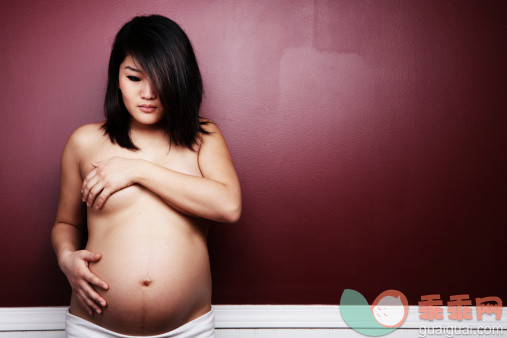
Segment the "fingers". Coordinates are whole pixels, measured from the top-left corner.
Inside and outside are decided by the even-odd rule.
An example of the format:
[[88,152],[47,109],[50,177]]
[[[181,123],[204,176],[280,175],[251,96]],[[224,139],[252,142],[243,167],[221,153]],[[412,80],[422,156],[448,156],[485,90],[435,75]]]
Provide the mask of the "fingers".
[[92,309],[87,303],[81,293],[76,291],[75,293],[83,307],[85,308],[90,315],[91,316],[93,315],[93,311]]
[[[92,297],[89,296],[91,287],[85,282],[82,284],[83,288],[78,290],[78,293],[87,305],[87,306],[95,311],[100,314],[102,311],[98,305],[94,302]],[[86,291],[82,291],[84,290],[82,289],[86,289]],[[92,313],[93,315],[93,310]]]
[[[82,274],[82,279],[84,282],[84,288],[90,296],[103,306],[107,306],[105,300],[97,293],[95,291],[88,283],[98,286],[107,291],[109,287],[106,282],[105,282],[98,277],[92,273],[88,269]],[[91,261],[95,261],[101,258],[100,254],[98,254],[83,250],[83,259]]]
[[100,181],[99,180],[98,178],[94,178],[90,183],[90,184],[94,184],[92,188],[89,190],[88,195],[84,195],[83,197],[83,201],[87,203],[88,206],[92,206],[97,195],[101,192],[104,187],[104,183]]
[[[100,310],[100,308],[96,305],[98,304],[104,307],[107,305],[106,302],[95,290],[88,282],[93,283],[89,280],[97,279],[96,277],[91,274],[88,278],[85,278],[89,281],[84,281],[81,285],[83,290],[86,297],[91,303],[88,304],[93,307],[96,310]],[[99,282],[100,283],[99,285],[104,282]],[[102,311],[97,311],[99,313]]]
[[111,191],[105,188],[104,188],[96,198],[95,197],[94,205],[97,209],[101,208],[109,196]]
[[97,166],[101,164],[103,162],[107,160],[100,160],[102,161],[97,161],[92,163],[93,166]]
[[[108,290],[109,287],[108,287],[107,283],[102,280],[88,270],[88,274],[84,275],[83,278],[85,280],[104,289],[104,290]],[[83,250],[83,254],[82,255],[83,259],[90,261],[96,261],[100,259],[101,255],[97,253],[93,253],[89,251]]]
[[100,314],[102,310],[100,306],[104,307],[107,305],[105,299],[100,294],[95,291],[94,285],[101,286],[104,290],[108,290],[108,285],[103,281],[92,273],[90,271],[88,267],[88,261],[96,261],[102,258],[100,254],[91,252],[87,250],[78,250],[74,259],[75,261],[73,269],[69,269],[67,276],[74,292],[85,309],[92,315],[94,311]]
[[81,188],[82,197],[82,201],[85,202],[87,201],[89,193],[91,189],[99,180],[99,178],[97,175],[93,175],[93,176],[88,177],[83,181],[82,190]]
[[86,176],[82,184],[81,191],[84,197],[86,192],[87,195],[89,188],[89,182],[96,176],[97,170],[95,167],[87,176]]
[[98,260],[102,257],[101,256],[100,254],[91,252],[86,250],[82,250],[81,253],[81,258],[86,259],[84,260],[94,261]]
[[91,274],[87,277],[87,279],[88,281],[93,284],[98,286],[99,287],[103,288],[104,290],[108,290],[108,285],[103,281],[95,275]]

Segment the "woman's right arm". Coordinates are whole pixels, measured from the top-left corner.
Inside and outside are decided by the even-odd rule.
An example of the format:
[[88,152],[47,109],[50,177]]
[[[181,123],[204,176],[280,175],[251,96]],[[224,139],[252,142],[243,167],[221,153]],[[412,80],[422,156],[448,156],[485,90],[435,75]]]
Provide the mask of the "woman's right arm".
[[51,232],[51,242],[57,258],[59,266],[68,279],[74,293],[91,316],[94,310],[100,312],[98,304],[105,306],[105,300],[96,292],[91,284],[94,284],[107,290],[107,284],[91,272],[88,267],[88,261],[96,261],[100,259],[100,255],[86,250],[78,250],[85,225],[85,220],[86,205],[82,202],[80,190],[82,183],[79,166],[82,145],[86,143],[86,134],[84,126],[75,130],[68,139],[62,152],[60,167],[60,189],[56,219]]

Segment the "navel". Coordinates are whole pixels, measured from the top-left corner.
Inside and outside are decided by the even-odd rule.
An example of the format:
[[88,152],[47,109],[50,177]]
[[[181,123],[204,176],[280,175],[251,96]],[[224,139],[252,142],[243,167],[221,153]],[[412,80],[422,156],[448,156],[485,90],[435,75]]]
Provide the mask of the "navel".
[[147,287],[152,284],[153,281],[149,278],[145,278],[145,279],[141,281],[141,285],[145,287]]

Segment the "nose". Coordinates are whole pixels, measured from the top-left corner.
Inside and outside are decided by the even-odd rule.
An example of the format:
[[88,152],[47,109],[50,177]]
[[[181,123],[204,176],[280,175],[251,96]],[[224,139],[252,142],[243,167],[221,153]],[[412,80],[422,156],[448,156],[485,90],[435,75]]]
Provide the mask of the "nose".
[[141,92],[141,97],[142,99],[151,100],[156,99],[157,95],[152,84],[147,81],[145,81],[145,84]]

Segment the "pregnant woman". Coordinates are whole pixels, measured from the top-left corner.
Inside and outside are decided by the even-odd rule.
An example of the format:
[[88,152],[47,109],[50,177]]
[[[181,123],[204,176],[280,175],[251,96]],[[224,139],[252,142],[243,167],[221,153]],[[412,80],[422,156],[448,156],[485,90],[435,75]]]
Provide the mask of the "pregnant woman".
[[[214,123],[199,116],[203,87],[198,65],[189,39],[176,23],[162,15],[137,16],[122,27],[116,36],[110,57],[105,105],[105,121],[81,126],[70,135],[62,153],[60,191],[56,220],[51,233],[51,240],[61,269],[68,279],[72,289],[70,308],[66,315],[66,337],[214,337],[215,319],[211,301],[212,285],[207,244],[209,220],[234,223],[239,219],[241,212],[241,193],[239,181],[223,135]],[[86,229],[89,235],[85,248],[80,250]]]

